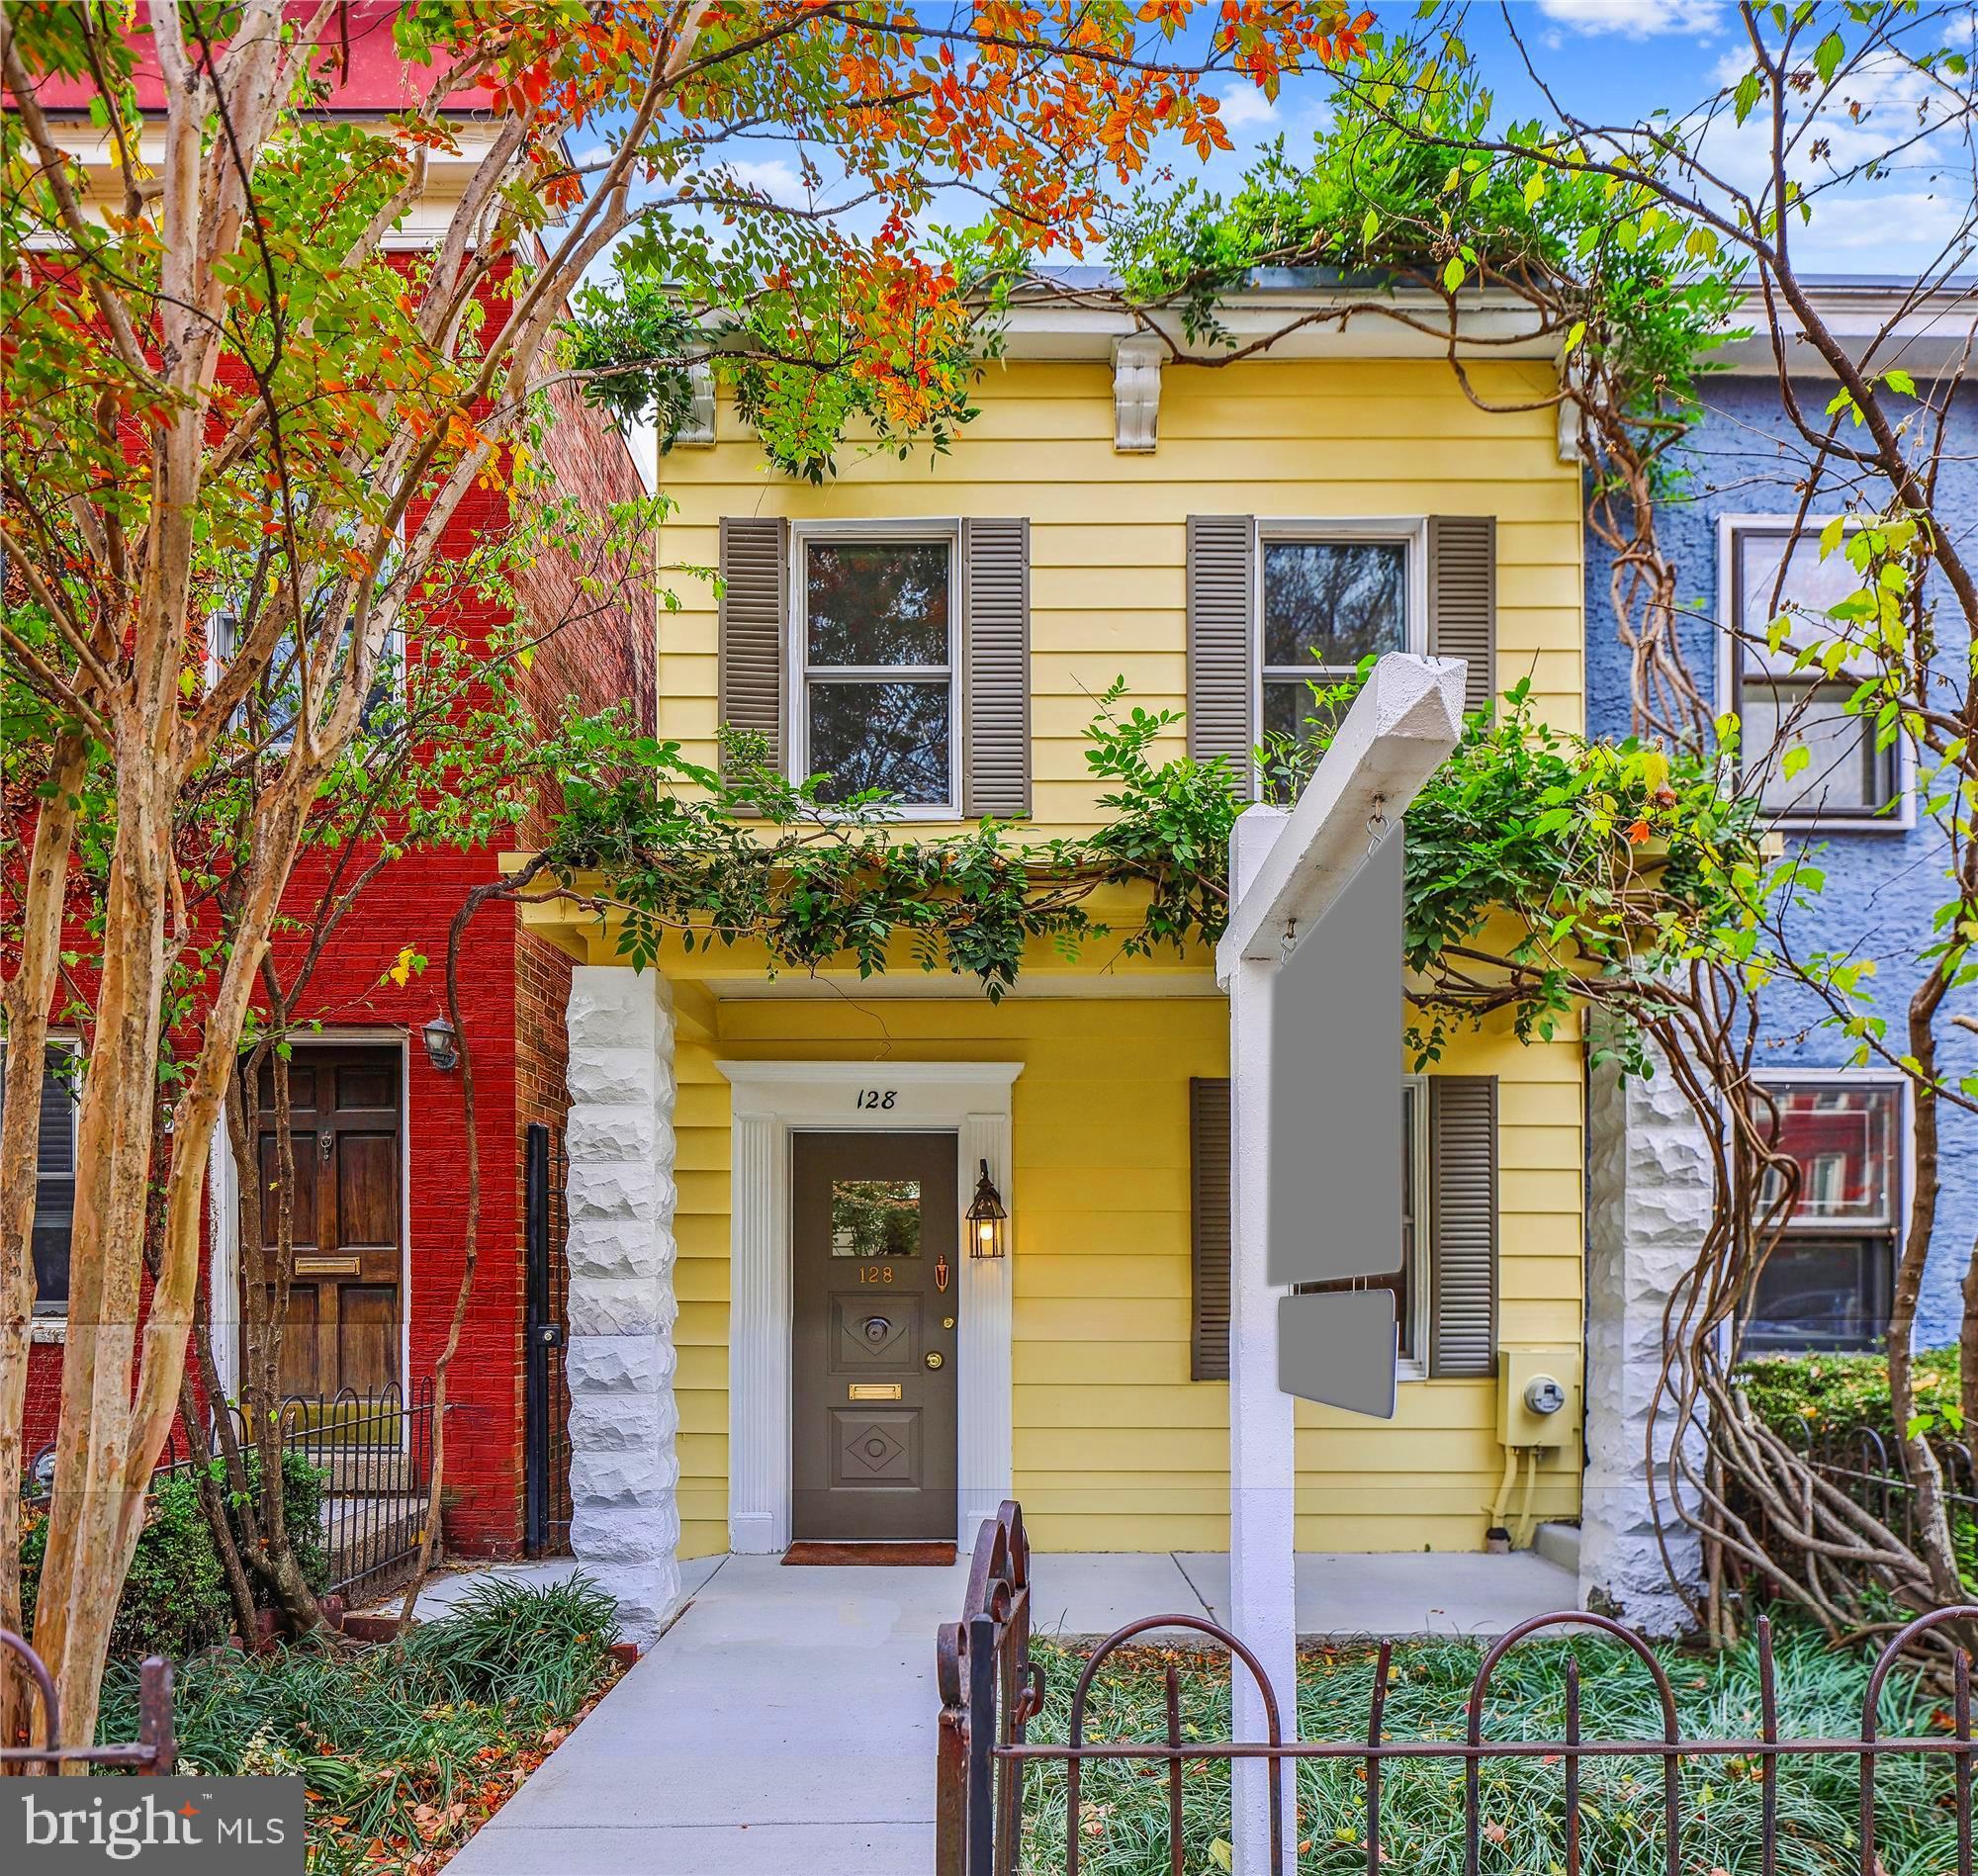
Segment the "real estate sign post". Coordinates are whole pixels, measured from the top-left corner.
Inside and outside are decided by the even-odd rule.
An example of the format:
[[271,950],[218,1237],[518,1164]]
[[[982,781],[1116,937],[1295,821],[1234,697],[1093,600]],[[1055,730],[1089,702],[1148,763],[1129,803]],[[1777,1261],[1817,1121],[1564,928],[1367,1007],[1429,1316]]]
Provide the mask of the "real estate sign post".
[[[1231,1623],[1281,1694],[1284,1738],[1296,1735],[1295,1494],[1294,1392],[1390,1415],[1394,1409],[1394,1295],[1386,1290],[1291,1296],[1290,1284],[1391,1274],[1399,1238],[1399,825],[1405,809],[1460,737],[1465,665],[1394,653],[1377,664],[1309,782],[1290,810],[1259,805],[1238,818],[1231,852],[1232,917],[1217,951],[1217,976],[1230,994],[1232,1232],[1230,1287]],[[1268,1766],[1260,1759],[1237,1759],[1231,1773],[1236,1876],[1266,1876],[1270,1843]],[[1265,1737],[1261,1695],[1238,1666],[1234,1696],[1236,1739]],[[1286,1867],[1268,1876],[1293,1876],[1297,1843],[1295,1780],[1284,1780]]]

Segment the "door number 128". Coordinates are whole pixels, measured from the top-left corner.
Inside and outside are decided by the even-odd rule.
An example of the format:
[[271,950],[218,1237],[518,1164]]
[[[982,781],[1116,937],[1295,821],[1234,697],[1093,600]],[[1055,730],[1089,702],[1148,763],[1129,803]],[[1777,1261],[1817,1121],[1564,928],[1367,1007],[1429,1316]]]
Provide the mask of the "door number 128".
[[855,1094],[854,1109],[865,1111],[889,1111],[896,1108],[898,1093],[896,1089],[858,1089]]

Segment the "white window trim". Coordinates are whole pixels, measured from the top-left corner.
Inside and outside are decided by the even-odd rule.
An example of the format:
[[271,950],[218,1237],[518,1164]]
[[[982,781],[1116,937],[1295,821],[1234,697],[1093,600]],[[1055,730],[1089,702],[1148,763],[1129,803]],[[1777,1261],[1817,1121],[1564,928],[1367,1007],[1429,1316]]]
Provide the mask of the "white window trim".
[[[1427,524],[1426,516],[1392,516],[1384,517],[1260,517],[1254,521],[1251,560],[1253,575],[1249,629],[1250,716],[1260,744],[1264,733],[1263,698],[1266,676],[1262,643],[1266,545],[1278,542],[1311,541],[1332,544],[1402,542],[1407,547],[1402,650],[1413,655],[1426,655],[1428,610]],[[1252,779],[1260,795],[1265,783],[1261,772]]]
[[[1821,514],[1735,513],[1718,516],[1718,600],[1715,682],[1718,714],[1729,712],[1738,693],[1737,663],[1745,649],[1737,633],[1736,549],[1740,533],[1795,530],[1814,538],[1836,518],[1842,518],[1848,532],[1862,524],[1856,518]],[[1777,815],[1769,825],[1781,834],[1829,837],[1840,835],[1899,835],[1913,831],[1917,825],[1916,761],[1913,749],[1906,737],[1897,737],[1896,804],[1890,813],[1872,816]]]
[[[786,687],[789,698],[789,781],[798,785],[812,772],[809,752],[806,582],[805,571],[807,544],[814,540],[858,541],[946,540],[949,548],[948,657],[945,671],[949,691],[947,799],[944,802],[903,804],[888,810],[889,818],[905,822],[952,822],[961,819],[962,784],[961,767],[962,723],[960,615],[962,587],[959,517],[802,520],[791,523],[786,643]],[[869,681],[938,677],[942,672],[929,667],[825,667]]]

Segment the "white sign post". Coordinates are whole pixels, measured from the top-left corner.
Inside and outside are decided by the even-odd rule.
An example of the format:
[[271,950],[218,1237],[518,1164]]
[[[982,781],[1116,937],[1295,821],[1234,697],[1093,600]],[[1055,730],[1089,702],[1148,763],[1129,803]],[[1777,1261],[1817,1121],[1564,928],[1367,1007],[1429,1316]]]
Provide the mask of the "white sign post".
[[[1237,821],[1230,859],[1233,910],[1215,961],[1231,1012],[1230,1531],[1231,1628],[1256,1654],[1278,1695],[1283,1738],[1296,1739],[1295,1497],[1294,1399],[1279,1387],[1279,1297],[1267,1277],[1274,986],[1280,966],[1300,934],[1311,931],[1367,857],[1372,835],[1398,830],[1402,813],[1460,738],[1465,664],[1394,654],[1378,663],[1306,787],[1290,809],[1254,806]],[[1283,1780],[1283,1869],[1271,1870],[1268,1766],[1262,1759],[1236,1759],[1231,1770],[1235,1876],[1296,1876],[1296,1779],[1288,1762]],[[1261,1697],[1239,1662],[1234,1664],[1234,1739],[1261,1740],[1267,1730]]]

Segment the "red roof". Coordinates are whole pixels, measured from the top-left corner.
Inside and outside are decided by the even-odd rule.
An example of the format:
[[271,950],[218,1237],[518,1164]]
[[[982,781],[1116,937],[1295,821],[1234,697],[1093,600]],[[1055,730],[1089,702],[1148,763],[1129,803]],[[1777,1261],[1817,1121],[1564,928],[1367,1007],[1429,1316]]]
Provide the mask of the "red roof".
[[[437,56],[431,65],[414,64],[400,57],[391,30],[401,0],[344,0],[333,9],[320,40],[321,52],[312,55],[312,69],[332,79],[324,110],[339,113],[371,115],[410,108],[422,102],[442,79],[447,62]],[[161,112],[164,102],[154,45],[143,26],[148,16],[147,0],[138,0],[135,81],[140,108]],[[35,90],[45,111],[59,113],[87,110],[97,91],[90,79],[48,76]],[[475,86],[449,98],[449,111],[460,113],[491,108],[487,88]],[[305,22],[317,10],[312,0],[293,0],[284,8],[285,18]]]

